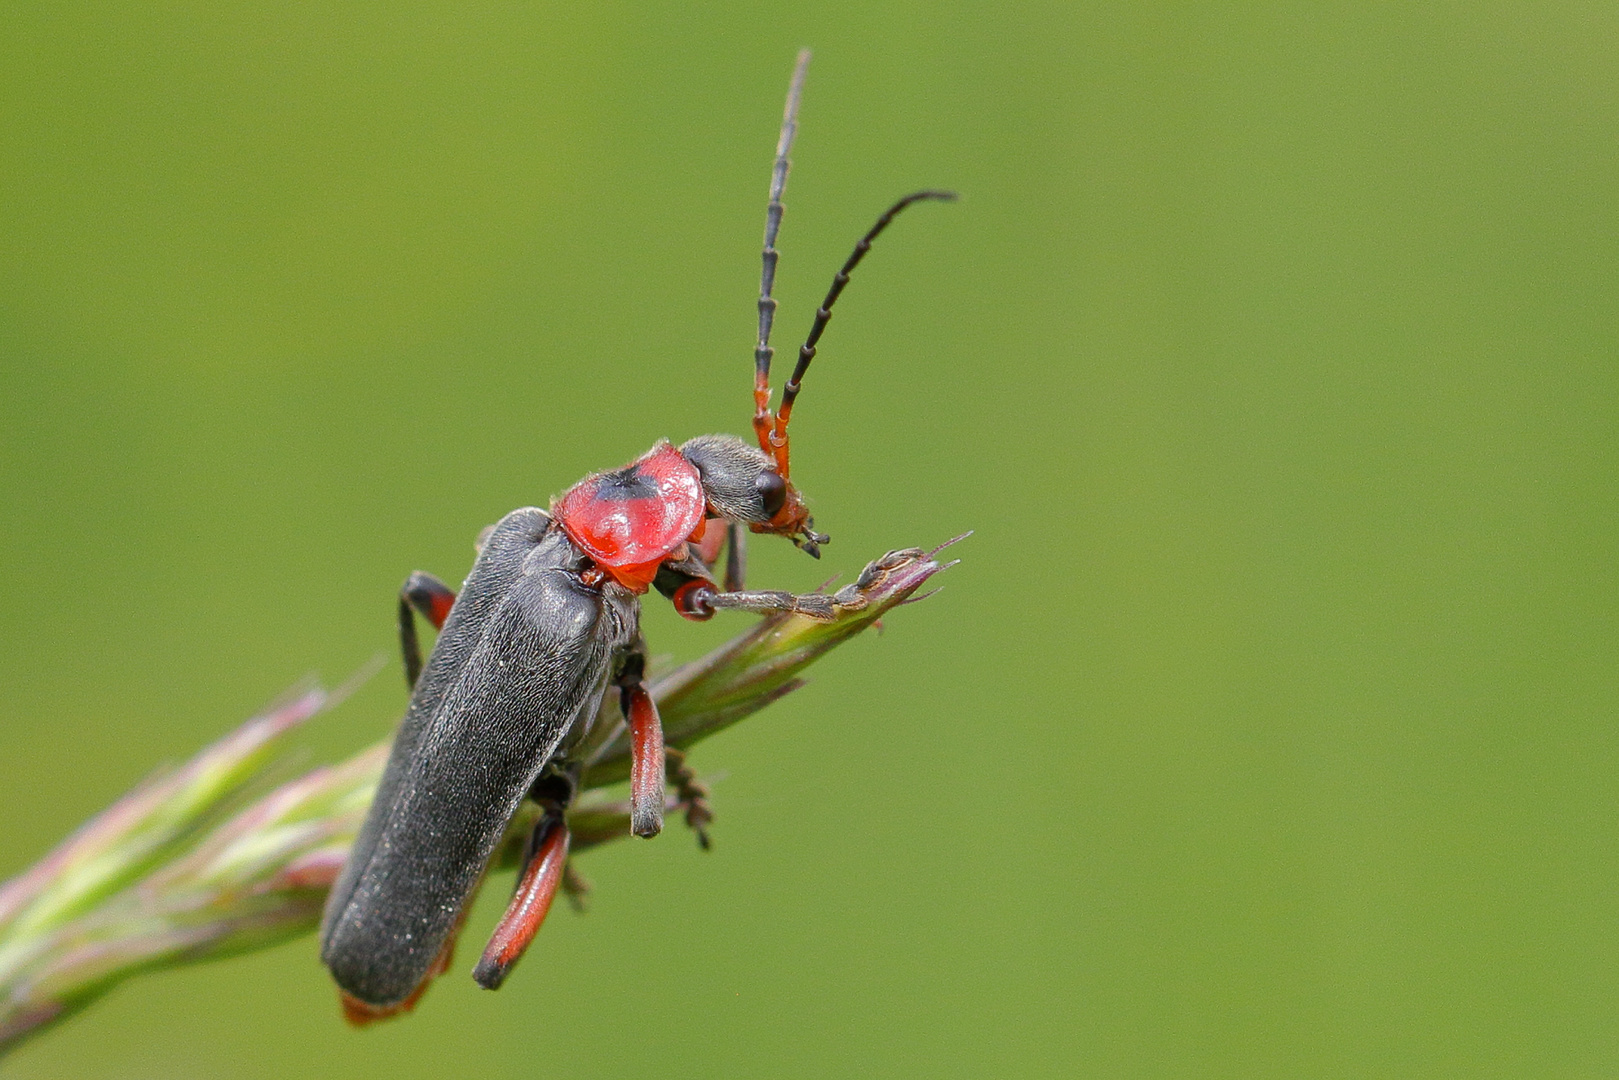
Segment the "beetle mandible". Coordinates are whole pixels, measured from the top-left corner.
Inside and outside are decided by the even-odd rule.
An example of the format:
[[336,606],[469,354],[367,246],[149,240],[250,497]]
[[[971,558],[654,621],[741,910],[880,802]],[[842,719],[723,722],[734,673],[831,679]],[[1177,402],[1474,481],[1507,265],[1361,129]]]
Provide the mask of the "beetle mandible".
[[[468,906],[504,831],[525,797],[542,807],[510,904],[473,973],[478,983],[498,988],[536,933],[562,880],[569,842],[566,814],[582,773],[581,749],[609,684],[616,687],[631,736],[631,826],[635,836],[652,837],[662,828],[667,772],[705,848],[706,793],[672,753],[666,756],[659,716],[644,681],[647,651],[639,630],[639,597],[654,587],[685,617],[703,621],[720,609],[829,618],[859,597],[744,590],[746,533],[782,535],[815,558],[829,538],[819,532],[790,476],[788,425],[806,371],[850,274],[896,215],[917,201],[954,199],[952,192],[925,190],[901,198],[879,217],[832,280],[774,413],[769,406],[777,239],[808,50],[794,67],[772,170],[763,251],[754,383],[753,445],[730,435],[701,435],[677,447],[665,440],[623,468],[588,476],[552,502],[548,513],[532,507],[513,511],[488,530],[459,596],[434,576],[417,571],[400,590],[399,629],[411,699],[368,815],[326,904],[320,955],[338,983],[349,1018],[359,1023],[407,1009],[445,965]],[[415,635],[417,614],[440,630],[424,667]],[[713,577],[724,546],[723,588]]]

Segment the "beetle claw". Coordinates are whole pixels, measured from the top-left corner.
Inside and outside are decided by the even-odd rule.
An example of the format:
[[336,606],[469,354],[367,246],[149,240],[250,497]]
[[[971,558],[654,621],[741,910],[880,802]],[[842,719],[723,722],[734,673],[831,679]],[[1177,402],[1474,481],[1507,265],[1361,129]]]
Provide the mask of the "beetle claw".
[[709,791],[686,762],[684,752],[671,748],[666,751],[666,763],[668,779],[675,785],[674,803],[676,808],[683,808],[687,826],[695,832],[699,846],[703,851],[711,851],[712,845],[706,826],[713,821],[712,809],[708,801]]

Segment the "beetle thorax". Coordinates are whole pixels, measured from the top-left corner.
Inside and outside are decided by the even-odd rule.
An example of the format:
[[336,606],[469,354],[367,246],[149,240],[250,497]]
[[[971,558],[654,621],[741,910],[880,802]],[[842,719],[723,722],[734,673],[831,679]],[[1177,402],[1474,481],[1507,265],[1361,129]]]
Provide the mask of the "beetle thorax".
[[576,484],[554,503],[552,512],[574,542],[619,583],[638,592],[645,592],[663,560],[689,539],[705,519],[707,501],[697,469],[667,441],[661,441],[645,455],[621,469],[594,474]]

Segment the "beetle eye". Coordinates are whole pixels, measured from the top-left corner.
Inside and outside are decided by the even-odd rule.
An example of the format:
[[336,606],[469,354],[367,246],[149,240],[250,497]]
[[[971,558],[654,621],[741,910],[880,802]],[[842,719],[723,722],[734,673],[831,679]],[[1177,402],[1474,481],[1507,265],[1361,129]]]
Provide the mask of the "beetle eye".
[[760,472],[755,481],[755,487],[762,500],[764,512],[772,517],[781,510],[785,502],[788,483],[778,474],[772,471],[766,470]]

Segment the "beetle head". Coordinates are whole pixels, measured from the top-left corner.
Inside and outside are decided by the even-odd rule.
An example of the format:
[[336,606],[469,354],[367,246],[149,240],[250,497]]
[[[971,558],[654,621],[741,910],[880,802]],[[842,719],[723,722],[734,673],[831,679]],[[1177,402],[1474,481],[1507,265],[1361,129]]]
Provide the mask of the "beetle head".
[[748,524],[752,532],[785,536],[812,556],[819,559],[819,547],[830,539],[814,530],[813,521],[798,490],[777,472],[767,454],[737,438],[729,435],[705,435],[688,440],[681,448],[681,453],[697,469],[711,511],[727,519]]

